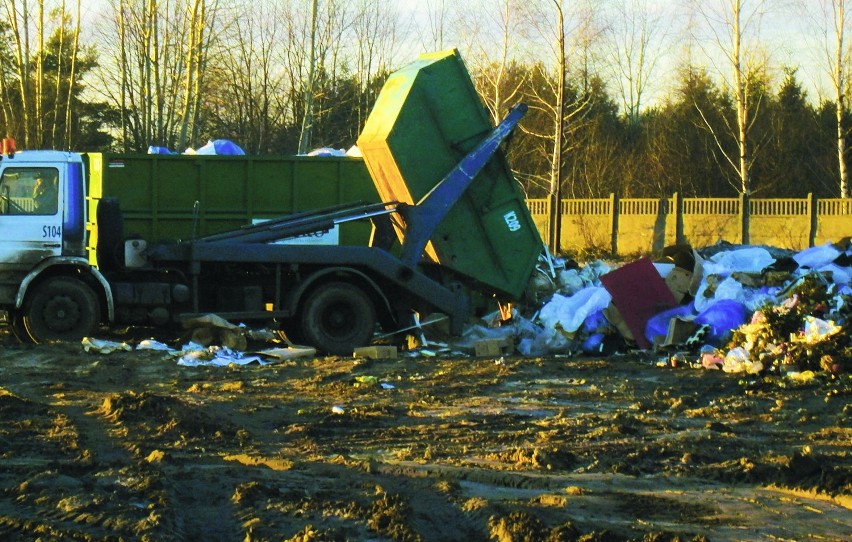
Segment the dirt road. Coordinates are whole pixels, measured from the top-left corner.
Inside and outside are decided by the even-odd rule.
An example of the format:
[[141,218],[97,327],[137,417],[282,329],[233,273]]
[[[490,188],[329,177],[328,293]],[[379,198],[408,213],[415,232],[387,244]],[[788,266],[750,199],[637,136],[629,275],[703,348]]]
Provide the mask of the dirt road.
[[849,375],[798,382],[782,377],[741,377],[708,370],[656,367],[652,360],[625,357],[596,360],[569,358],[442,359],[427,357],[374,361],[333,358],[225,368],[180,366],[163,353],[145,351],[87,354],[78,345],[22,346],[1,335],[0,344],[0,540],[715,540],[848,540],[852,529],[852,379]]

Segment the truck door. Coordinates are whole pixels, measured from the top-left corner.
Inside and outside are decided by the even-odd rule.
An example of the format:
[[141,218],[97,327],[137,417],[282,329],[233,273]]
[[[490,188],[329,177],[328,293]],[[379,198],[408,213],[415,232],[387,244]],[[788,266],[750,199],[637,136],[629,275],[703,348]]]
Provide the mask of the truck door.
[[26,273],[43,259],[61,254],[62,246],[62,212],[63,206],[60,173],[58,167],[42,166],[11,166],[3,167],[0,177],[0,277],[12,278],[20,273]]

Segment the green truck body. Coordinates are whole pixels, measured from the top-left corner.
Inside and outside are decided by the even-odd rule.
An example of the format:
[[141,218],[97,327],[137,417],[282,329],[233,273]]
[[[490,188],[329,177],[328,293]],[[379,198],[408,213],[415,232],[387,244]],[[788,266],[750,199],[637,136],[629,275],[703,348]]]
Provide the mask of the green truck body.
[[[141,154],[89,153],[84,155],[88,176],[88,209],[90,237],[90,259],[94,264],[94,248],[97,243],[96,208],[102,198],[114,198],[119,201],[124,219],[124,235],[142,237],[150,242],[179,241],[235,229],[253,223],[299,212],[359,201],[370,203],[379,202],[379,196],[361,157],[296,156],[147,155]],[[367,221],[343,224],[333,235],[314,240],[320,244],[368,245],[371,229]]]

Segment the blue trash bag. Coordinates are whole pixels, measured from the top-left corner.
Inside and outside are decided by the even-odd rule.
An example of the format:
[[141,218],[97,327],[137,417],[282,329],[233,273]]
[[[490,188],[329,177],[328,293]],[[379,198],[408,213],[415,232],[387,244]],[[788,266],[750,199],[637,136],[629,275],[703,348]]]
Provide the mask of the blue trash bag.
[[645,337],[649,343],[654,344],[655,338],[660,336],[664,337],[667,335],[669,323],[672,318],[690,316],[694,314],[694,309],[691,303],[689,304],[676,307],[662,312],[652,317],[647,321],[645,329]]
[[210,140],[209,142],[195,151],[195,154],[200,155],[245,155],[244,150],[232,141],[225,139]]
[[729,299],[720,299],[711,304],[696,316],[695,322],[701,325],[707,324],[711,327],[706,337],[706,342],[717,345],[720,344],[729,337],[732,331],[738,328],[745,323],[748,316],[748,309],[741,303],[737,301]]
[[605,328],[609,324],[602,309],[589,315],[584,321],[582,325],[582,328],[585,333],[593,334]]
[[584,353],[588,354],[592,354],[601,353],[603,347],[603,343],[605,336],[603,333],[596,333],[586,338],[583,342],[581,346]]

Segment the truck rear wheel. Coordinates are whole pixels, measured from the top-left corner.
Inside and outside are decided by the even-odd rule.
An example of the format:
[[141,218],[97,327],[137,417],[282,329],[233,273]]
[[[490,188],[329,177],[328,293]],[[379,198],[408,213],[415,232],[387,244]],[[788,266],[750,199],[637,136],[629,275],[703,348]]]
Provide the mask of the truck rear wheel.
[[310,294],[303,306],[300,319],[300,335],[310,344],[325,352],[338,355],[351,355],[354,348],[368,344],[375,330],[376,322],[376,313],[372,302],[365,292],[352,284],[340,282],[331,282],[320,286]]
[[23,328],[33,342],[38,343],[53,341],[64,341],[79,340],[93,332],[99,321],[99,307],[96,295],[89,286],[77,279],[66,277],[53,277],[38,285],[35,290],[25,301],[23,312]]

